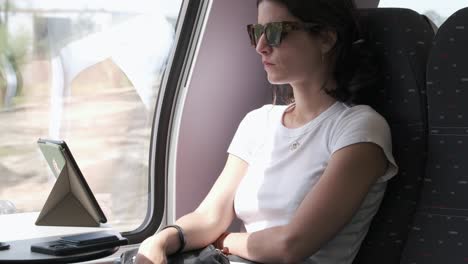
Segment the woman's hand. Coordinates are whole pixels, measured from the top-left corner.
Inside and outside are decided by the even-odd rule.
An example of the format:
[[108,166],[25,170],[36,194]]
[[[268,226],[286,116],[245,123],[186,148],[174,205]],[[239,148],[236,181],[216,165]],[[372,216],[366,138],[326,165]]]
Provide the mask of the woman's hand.
[[167,259],[165,251],[164,243],[157,239],[156,236],[151,236],[144,240],[140,246],[135,262],[137,264],[167,264]]

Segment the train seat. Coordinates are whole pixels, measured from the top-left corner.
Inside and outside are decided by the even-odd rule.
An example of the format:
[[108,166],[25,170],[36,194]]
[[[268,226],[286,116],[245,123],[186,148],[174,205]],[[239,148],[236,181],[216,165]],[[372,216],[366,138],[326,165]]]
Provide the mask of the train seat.
[[468,242],[468,136],[468,8],[464,8],[451,15],[440,27],[434,39],[434,43],[429,55],[427,67],[428,136],[428,160],[420,200],[403,255],[401,263],[407,264],[458,263],[466,263],[468,259],[468,252],[466,248]]
[[426,164],[427,141],[426,87],[426,70],[427,59],[434,33],[432,28],[425,18],[413,10],[398,8],[359,9],[361,22],[367,39],[380,57],[383,76],[377,100],[371,105],[385,117],[390,126],[392,135],[394,156],[399,167],[399,173],[388,184],[386,193],[380,209],[374,218],[368,233],[354,262],[356,264],[372,264],[399,263],[402,252],[409,232],[409,228],[417,205]]

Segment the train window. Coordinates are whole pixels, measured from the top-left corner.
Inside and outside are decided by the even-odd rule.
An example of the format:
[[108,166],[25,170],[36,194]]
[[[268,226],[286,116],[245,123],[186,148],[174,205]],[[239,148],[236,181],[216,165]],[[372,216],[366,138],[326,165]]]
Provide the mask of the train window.
[[451,1],[429,0],[414,0],[410,1],[404,0],[381,0],[378,7],[397,7],[408,8],[416,11],[421,14],[425,15],[438,27],[452,14],[458,10],[467,6],[468,6],[468,0],[458,1]]
[[38,137],[66,140],[99,203],[112,226],[122,232],[132,231],[140,227],[147,216],[153,189],[150,185],[150,157],[158,97],[166,67],[170,62],[170,55],[176,45],[176,27],[183,0],[112,0],[106,1],[84,0],[65,1],[57,0],[0,0],[0,214],[32,213],[40,211],[55,181],[36,144]]

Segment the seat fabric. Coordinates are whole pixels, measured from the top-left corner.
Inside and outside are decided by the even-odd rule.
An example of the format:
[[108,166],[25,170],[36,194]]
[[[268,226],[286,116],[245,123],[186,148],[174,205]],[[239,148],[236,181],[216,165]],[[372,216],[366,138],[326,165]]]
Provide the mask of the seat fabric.
[[399,263],[402,251],[406,241],[419,196],[426,163],[427,139],[427,129],[425,83],[427,58],[434,33],[427,21],[419,14],[412,10],[399,8],[380,8],[376,9],[360,9],[360,21],[364,28],[364,35],[379,56],[383,74],[383,78],[377,100],[371,106],[384,116],[390,125],[392,135],[393,153],[399,168],[399,174],[389,181],[386,193],[380,209],[374,218],[368,233],[354,262],[356,264],[392,264]]
[[468,206],[468,59],[468,7],[458,11],[448,18],[440,27],[434,39],[433,47],[430,53],[427,66],[428,133],[428,159],[421,197],[401,263],[407,264],[458,263],[467,263],[468,259]]

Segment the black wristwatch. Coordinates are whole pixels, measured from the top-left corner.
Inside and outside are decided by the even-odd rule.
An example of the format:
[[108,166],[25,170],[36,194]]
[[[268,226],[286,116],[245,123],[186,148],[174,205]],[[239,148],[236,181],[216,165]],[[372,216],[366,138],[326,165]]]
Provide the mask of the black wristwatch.
[[174,254],[178,254],[178,253],[182,252],[186,245],[186,241],[184,233],[181,227],[177,225],[169,225],[161,229],[161,231],[168,228],[172,227],[176,229],[177,229],[178,234],[180,243],[180,245],[178,249]]

